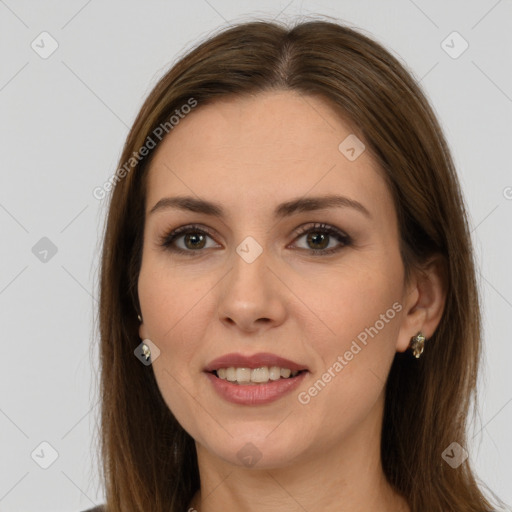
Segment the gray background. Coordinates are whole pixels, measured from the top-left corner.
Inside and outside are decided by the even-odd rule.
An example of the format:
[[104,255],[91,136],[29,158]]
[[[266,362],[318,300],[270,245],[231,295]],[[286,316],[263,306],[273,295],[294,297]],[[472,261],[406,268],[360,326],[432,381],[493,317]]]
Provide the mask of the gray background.
[[[289,19],[313,13],[334,16],[366,31],[403,60],[422,85],[439,116],[455,158],[471,218],[484,309],[485,361],[480,383],[480,411],[467,448],[480,477],[508,503],[512,503],[512,457],[512,380],[510,366],[512,352],[508,322],[512,315],[511,238],[512,204],[511,139],[512,103],[512,4],[510,0],[454,1],[399,0],[387,1],[237,1],[231,0],[145,1],[46,1],[0,0],[0,138],[2,150],[0,200],[1,245],[0,308],[3,353],[0,364],[0,511],[80,511],[104,500],[97,474],[93,435],[97,417],[97,336],[94,325],[100,234],[106,204],[91,195],[115,170],[128,129],[144,99],[158,79],[183,52],[221,26],[255,17]],[[48,36],[38,37],[45,30],[58,42],[58,49],[45,60],[31,47],[33,40],[45,52],[51,48]],[[470,46],[455,59],[444,50],[459,53],[463,41],[448,37],[456,30]],[[46,470],[39,466],[51,463],[52,449],[41,442],[49,443],[59,456]],[[45,253],[49,243],[46,236],[58,251]]]

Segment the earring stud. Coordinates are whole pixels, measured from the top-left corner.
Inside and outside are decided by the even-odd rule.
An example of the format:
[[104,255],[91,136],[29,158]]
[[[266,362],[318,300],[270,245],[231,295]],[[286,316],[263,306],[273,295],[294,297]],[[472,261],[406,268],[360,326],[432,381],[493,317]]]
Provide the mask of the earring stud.
[[411,338],[410,347],[412,350],[414,357],[418,359],[420,357],[424,350],[424,346],[426,339],[422,332],[420,330],[415,336]]
[[142,352],[146,360],[147,362],[151,356],[151,351],[149,347],[146,343],[143,342],[142,347]]

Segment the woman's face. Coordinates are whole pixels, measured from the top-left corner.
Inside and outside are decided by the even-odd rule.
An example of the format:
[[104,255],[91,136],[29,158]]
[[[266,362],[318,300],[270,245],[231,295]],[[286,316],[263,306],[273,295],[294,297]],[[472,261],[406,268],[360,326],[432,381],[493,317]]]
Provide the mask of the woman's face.
[[[405,350],[413,334],[406,315],[413,298],[404,284],[404,270],[399,251],[397,219],[390,193],[373,159],[345,122],[321,99],[282,91],[220,101],[197,109],[180,121],[159,147],[149,170],[143,254],[138,289],[142,312],[141,339],[149,338],[161,352],[152,365],[162,396],[177,419],[205,453],[233,464],[272,468],[320,457],[338,447],[357,446],[357,439],[379,438],[384,386],[395,352]],[[248,362],[226,361],[209,366],[212,361],[228,354],[254,355],[263,353],[270,357]],[[218,373],[233,380],[270,379],[267,383],[239,384],[205,371],[233,367]],[[303,371],[289,381],[284,379],[291,364],[271,359],[275,356],[294,362]],[[175,206],[166,199],[189,196],[190,200]],[[202,202],[214,203],[219,211],[194,207]],[[171,231],[189,226],[189,230],[170,238]],[[324,198],[337,196],[344,198],[324,203]]]

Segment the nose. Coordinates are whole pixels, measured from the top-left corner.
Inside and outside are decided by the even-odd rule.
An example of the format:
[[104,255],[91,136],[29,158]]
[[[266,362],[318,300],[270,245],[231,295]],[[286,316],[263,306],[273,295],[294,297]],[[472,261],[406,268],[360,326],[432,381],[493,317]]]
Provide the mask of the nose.
[[286,301],[290,302],[291,294],[278,275],[279,273],[269,258],[264,250],[255,260],[249,263],[235,252],[233,256],[233,267],[221,284],[218,311],[219,318],[230,330],[235,328],[247,333],[267,330],[281,325],[285,320],[287,312],[286,307]]

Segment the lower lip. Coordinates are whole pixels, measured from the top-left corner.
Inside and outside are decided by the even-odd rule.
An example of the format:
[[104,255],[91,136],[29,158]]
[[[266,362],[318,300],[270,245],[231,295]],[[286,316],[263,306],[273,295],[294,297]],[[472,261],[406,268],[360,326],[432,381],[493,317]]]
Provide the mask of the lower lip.
[[304,379],[307,372],[303,371],[295,377],[286,379],[281,379],[263,384],[254,384],[242,385],[233,383],[224,379],[219,378],[211,373],[205,372],[217,393],[223,398],[228,401],[236,404],[249,405],[263,405],[274,401],[296,389]]

